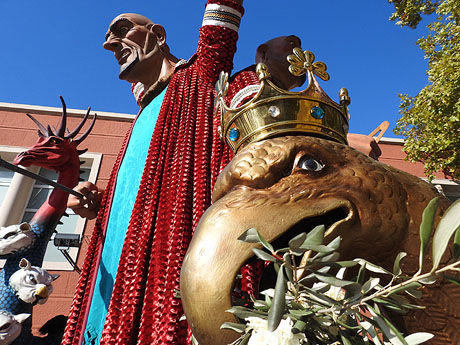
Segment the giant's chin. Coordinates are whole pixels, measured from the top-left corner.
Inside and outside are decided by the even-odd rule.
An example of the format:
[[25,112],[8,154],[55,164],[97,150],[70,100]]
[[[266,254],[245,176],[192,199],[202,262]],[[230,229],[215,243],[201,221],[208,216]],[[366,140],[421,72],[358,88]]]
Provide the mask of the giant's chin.
[[120,67],[119,79],[123,80],[127,80],[129,74],[137,63],[139,62],[139,57],[136,51],[136,55],[135,58],[130,61],[128,61],[122,65]]

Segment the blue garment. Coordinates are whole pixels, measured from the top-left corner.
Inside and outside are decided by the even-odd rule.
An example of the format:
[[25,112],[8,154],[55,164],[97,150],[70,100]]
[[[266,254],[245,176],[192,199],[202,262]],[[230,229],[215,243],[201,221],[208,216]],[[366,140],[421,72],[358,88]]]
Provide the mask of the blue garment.
[[127,229],[139,187],[152,135],[166,90],[166,89],[142,110],[135,123],[117,176],[116,184],[106,232],[106,237],[97,276],[89,314],[84,335],[83,345],[98,344],[101,336],[112,292],[116,274]]

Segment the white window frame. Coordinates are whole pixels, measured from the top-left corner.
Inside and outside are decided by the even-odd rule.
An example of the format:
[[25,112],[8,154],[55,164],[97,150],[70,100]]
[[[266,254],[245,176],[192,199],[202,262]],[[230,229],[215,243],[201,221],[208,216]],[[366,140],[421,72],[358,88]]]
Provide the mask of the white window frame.
[[[2,216],[0,211],[0,226],[5,226],[13,224],[19,224],[22,219],[35,182],[31,178],[23,177],[20,173],[15,173],[13,179],[17,178],[21,179],[21,183],[12,183],[9,188],[7,194],[7,199],[11,195],[18,199],[17,211]],[[81,160],[85,161],[82,167],[90,169],[89,181],[95,183],[98,175],[103,155],[100,153],[92,153],[88,152],[80,155]],[[0,145],[0,155],[2,159],[11,162],[17,154],[29,149],[25,147],[19,147]],[[66,261],[44,261],[42,266],[44,269],[70,271],[74,270],[70,263]],[[86,224],[86,219],[78,217],[77,223],[73,233],[81,236],[84,241],[82,234]],[[69,248],[69,256],[76,262],[80,248]],[[32,167],[27,170],[38,171],[38,167]],[[0,267],[3,267],[4,260],[0,260]],[[0,210],[4,208],[1,204]],[[68,214],[73,211],[68,210]]]
[[422,179],[430,183],[435,186],[440,186],[442,190],[442,191],[446,197],[452,197],[458,199],[460,198],[460,181],[456,180],[444,179],[433,179],[432,181],[428,181],[428,179],[424,178]]

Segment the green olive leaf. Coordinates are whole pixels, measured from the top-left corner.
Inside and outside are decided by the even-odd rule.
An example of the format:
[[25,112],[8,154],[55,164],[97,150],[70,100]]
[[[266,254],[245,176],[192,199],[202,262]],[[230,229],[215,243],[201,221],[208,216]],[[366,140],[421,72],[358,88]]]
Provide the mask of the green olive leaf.
[[398,276],[402,274],[402,272],[400,267],[400,263],[403,258],[407,256],[407,253],[403,252],[399,252],[394,262],[393,269],[393,274],[396,276]]
[[255,255],[259,258],[265,261],[275,262],[277,261],[275,257],[266,252],[262,250],[257,248],[254,248],[252,249]]
[[353,345],[351,341],[347,339],[344,335],[341,334],[341,336],[340,334],[343,345]]
[[368,321],[361,321],[360,324],[365,333],[369,334],[372,339],[374,344],[377,345],[382,345],[382,344],[378,335],[375,328],[375,325]]
[[241,234],[238,238],[238,240],[249,243],[258,243],[260,242],[259,237],[258,237],[256,228],[250,228]]
[[456,261],[460,256],[460,229],[456,231],[454,239],[453,250],[453,260]]
[[325,226],[324,225],[320,225],[318,226],[317,226],[309,232],[308,233],[306,238],[303,244],[302,243],[302,247],[307,244],[312,245],[322,245],[323,243],[325,230]]
[[288,242],[289,244],[289,248],[294,252],[298,252],[302,244],[305,240],[307,238],[307,234],[304,232],[303,232],[293,238]]
[[443,275],[443,278],[456,285],[460,287],[460,278],[454,276],[448,275]]
[[380,280],[379,278],[370,278],[367,282],[362,285],[362,290],[364,295],[373,289],[379,284]]
[[243,324],[229,322],[225,322],[219,327],[222,329],[229,329],[239,333],[243,333],[245,330],[245,325]]
[[292,333],[295,334],[301,333],[305,331],[307,324],[303,321],[299,320],[297,321],[296,321],[292,329]]
[[273,300],[268,315],[268,329],[272,332],[277,328],[281,320],[284,313],[286,302],[285,304],[286,283],[286,279],[285,279],[283,266],[281,266],[278,273]]
[[405,339],[408,344],[409,345],[416,345],[421,344],[433,338],[435,336],[434,335],[429,333],[423,332],[420,332],[411,334],[410,335],[405,337]]
[[331,275],[319,273],[320,272],[315,272],[314,275],[316,278],[322,282],[338,287],[343,287],[347,285],[353,284],[355,282],[345,280],[343,279],[337,278]]
[[283,260],[284,260],[286,264],[285,267],[286,275],[289,281],[293,282],[293,269],[290,268],[293,267],[293,262],[292,264],[291,258],[289,253],[285,253],[283,256]]
[[428,204],[424,210],[422,216],[422,221],[420,225],[420,242],[419,265],[419,273],[422,269],[423,263],[425,257],[428,250],[428,246],[433,229],[434,222],[435,220],[435,216],[439,201],[440,197],[434,197]]
[[448,245],[449,241],[452,236],[460,227],[460,199],[458,199],[449,207],[439,222],[433,237],[432,254],[433,252],[433,266],[432,271],[436,270],[439,266],[442,257]]
[[272,245],[266,241],[264,237],[257,231],[256,232],[256,233],[260,242],[261,242],[264,247],[272,253],[274,253],[274,249]]
[[376,321],[380,329],[388,340],[394,345],[408,345],[406,341],[400,332],[383,316],[377,308],[375,309],[370,306],[367,306],[372,316],[372,319]]
[[376,273],[378,273],[392,275],[390,272],[383,268],[379,266],[369,262],[361,258],[358,258],[353,260],[353,261],[358,262],[361,266],[365,265],[365,268],[369,271]]

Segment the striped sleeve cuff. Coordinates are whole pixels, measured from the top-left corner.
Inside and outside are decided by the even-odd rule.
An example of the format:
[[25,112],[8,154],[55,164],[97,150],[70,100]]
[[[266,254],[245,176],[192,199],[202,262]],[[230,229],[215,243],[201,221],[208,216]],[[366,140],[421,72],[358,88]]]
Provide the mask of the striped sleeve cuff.
[[221,26],[226,27],[235,31],[238,32],[242,15],[240,12],[230,7],[213,3],[207,5],[204,16],[202,26],[208,25]]
[[232,99],[229,107],[233,109],[241,106],[243,101],[250,97],[253,98],[259,92],[261,88],[261,84],[252,84],[254,85],[249,85],[238,91]]
[[131,92],[132,90],[133,95],[136,100],[137,104],[139,105],[140,100],[143,96],[144,94],[144,85],[140,82],[136,82],[138,83],[132,83]]

